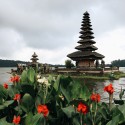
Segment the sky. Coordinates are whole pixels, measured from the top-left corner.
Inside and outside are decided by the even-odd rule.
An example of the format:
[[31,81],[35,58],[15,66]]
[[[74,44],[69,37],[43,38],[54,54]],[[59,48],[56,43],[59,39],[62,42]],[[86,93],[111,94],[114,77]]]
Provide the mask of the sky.
[[64,64],[66,59],[70,59],[66,56],[70,53],[77,51],[75,47],[79,45],[78,42],[80,34],[79,34],[84,11],[85,12],[88,11],[90,15],[91,21],[92,26],[96,43],[97,44],[93,44],[98,48],[97,52],[105,56],[105,63],[111,63],[111,61],[119,59],[125,59],[125,9],[124,4],[125,6],[125,0],[0,0],[0,59],[8,59],[15,60],[30,61],[31,57],[35,51],[38,56],[40,63],[59,64]]

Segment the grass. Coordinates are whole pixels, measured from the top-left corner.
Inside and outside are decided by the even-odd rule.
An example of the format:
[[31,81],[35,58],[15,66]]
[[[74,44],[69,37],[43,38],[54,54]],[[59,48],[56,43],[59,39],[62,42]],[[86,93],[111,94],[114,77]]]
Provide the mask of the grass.
[[[117,80],[122,77],[125,77],[125,73],[119,71],[117,72],[112,73],[100,74],[96,75],[98,74],[94,75],[90,74],[81,74],[77,75],[79,74],[75,75],[67,74],[61,74],[65,76],[70,76],[74,79],[84,79],[97,80]],[[56,77],[58,75],[56,74],[51,74],[51,75]],[[48,75],[50,74],[45,74]]]

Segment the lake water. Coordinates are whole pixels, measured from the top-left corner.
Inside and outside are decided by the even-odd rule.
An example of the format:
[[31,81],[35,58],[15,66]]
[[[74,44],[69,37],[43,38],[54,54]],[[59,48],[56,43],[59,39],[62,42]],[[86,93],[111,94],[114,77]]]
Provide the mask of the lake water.
[[[104,86],[108,85],[108,84],[112,83],[115,90],[113,98],[114,97],[115,99],[119,99],[119,93],[121,89],[122,86],[122,89],[125,89],[125,78],[121,78],[118,80],[114,80],[112,81],[108,80],[99,82],[101,81],[96,82],[98,81],[89,81],[91,82],[87,81],[82,81],[84,82],[90,87],[94,88],[95,91],[99,93],[100,93],[101,97],[101,100],[106,101],[104,102],[108,101],[108,94],[103,90]],[[14,68],[10,67],[12,68],[0,68],[0,84],[3,84],[4,82],[8,82],[10,78],[11,74],[7,73],[11,71],[11,69],[16,69]],[[121,71],[125,72],[125,67],[121,67],[123,68],[120,68],[120,72]],[[123,99],[125,99],[125,95],[124,94]]]

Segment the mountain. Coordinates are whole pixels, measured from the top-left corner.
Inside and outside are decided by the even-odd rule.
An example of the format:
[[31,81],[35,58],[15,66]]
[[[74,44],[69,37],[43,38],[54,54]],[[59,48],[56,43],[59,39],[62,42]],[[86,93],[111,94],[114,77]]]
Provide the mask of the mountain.
[[17,67],[18,62],[19,63],[24,64],[26,64],[30,62],[16,60],[6,60],[0,59],[0,67]]

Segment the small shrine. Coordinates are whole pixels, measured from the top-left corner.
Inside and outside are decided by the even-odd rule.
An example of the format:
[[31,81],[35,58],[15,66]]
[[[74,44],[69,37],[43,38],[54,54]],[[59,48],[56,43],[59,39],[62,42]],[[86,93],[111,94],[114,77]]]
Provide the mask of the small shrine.
[[35,54],[37,53],[33,52],[35,53],[33,54],[31,59],[29,60],[33,60],[32,61],[30,65],[33,67],[37,67],[35,66],[38,65],[37,59],[38,60],[40,59],[36,58],[39,56]]
[[96,52],[95,52],[98,48],[95,46],[94,45],[96,42],[93,40],[94,38],[93,34],[95,34],[91,31],[94,30],[90,27],[92,27],[89,15],[88,11],[87,13],[86,11],[83,15],[83,17],[81,27],[81,31],[78,33],[82,34],[79,36],[80,39],[77,43],[81,44],[75,47],[75,49],[79,50],[77,51],[67,55],[67,57],[71,58],[74,61],[76,61],[76,67],[95,67],[96,63],[96,61],[101,60],[105,57],[104,56]]

